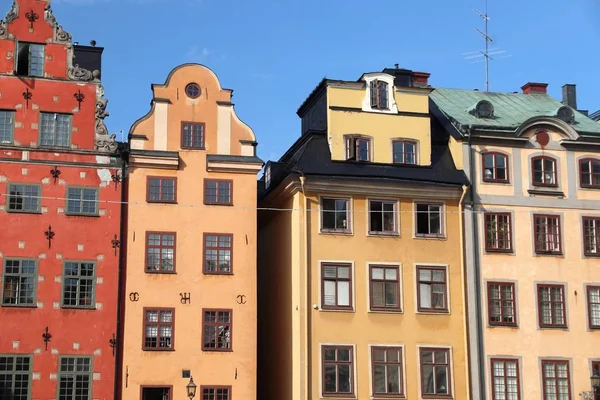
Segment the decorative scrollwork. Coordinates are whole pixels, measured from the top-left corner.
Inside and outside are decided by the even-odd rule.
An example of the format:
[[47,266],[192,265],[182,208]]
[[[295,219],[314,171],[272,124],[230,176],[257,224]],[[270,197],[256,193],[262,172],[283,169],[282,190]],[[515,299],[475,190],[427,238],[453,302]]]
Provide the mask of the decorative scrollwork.
[[18,16],[18,5],[16,1],[17,0],[13,0],[13,3],[11,8],[6,15],[4,21],[5,19],[6,24],[8,24],[14,21]]
[[106,110],[108,102],[108,99],[99,97],[96,103],[96,115],[95,138],[95,148],[100,151],[113,152],[117,149],[116,135],[114,134],[110,135],[104,121],[105,118],[110,115]]
[[247,300],[245,295],[238,295],[236,299],[237,303],[240,304],[246,304]]
[[95,79],[93,72],[83,68],[80,68],[77,63],[75,66],[67,69],[67,75],[68,79],[76,81],[89,82],[94,81]]
[[67,44],[71,42],[73,36],[67,32],[63,29],[62,25],[58,24],[56,17],[54,16],[50,5],[48,4],[45,8],[45,18],[47,22],[51,25],[54,30],[54,42]]
[[590,392],[582,392],[581,395],[582,400],[594,400],[594,392],[592,391],[588,391]]
[[131,302],[135,302],[139,301],[140,297],[139,293],[137,292],[132,292],[129,294],[129,298]]

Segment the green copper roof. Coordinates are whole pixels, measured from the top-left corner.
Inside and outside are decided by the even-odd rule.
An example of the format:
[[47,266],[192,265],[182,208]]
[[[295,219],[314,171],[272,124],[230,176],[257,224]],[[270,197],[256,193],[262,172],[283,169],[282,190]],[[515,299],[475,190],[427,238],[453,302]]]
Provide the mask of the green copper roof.
[[[437,88],[430,94],[431,98],[444,114],[463,127],[471,125],[486,129],[515,130],[530,118],[546,116],[551,117],[556,116],[558,109],[564,105],[547,94],[530,94],[495,92],[490,92],[456,89]],[[600,124],[574,109],[575,121],[572,125],[575,130],[581,133],[600,135]],[[479,118],[471,112],[480,100],[488,100],[494,106],[494,114],[492,118]]]

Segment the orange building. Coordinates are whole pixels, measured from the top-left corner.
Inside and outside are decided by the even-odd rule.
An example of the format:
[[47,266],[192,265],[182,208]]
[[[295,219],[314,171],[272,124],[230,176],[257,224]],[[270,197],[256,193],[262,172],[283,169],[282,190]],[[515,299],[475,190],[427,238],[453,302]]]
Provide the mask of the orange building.
[[230,400],[235,392],[235,398],[247,400],[256,398],[256,325],[257,313],[256,290],[256,176],[263,163],[256,155],[256,144],[254,132],[236,116],[231,99],[231,90],[222,88],[217,76],[208,68],[194,63],[174,68],[163,85],[152,85],[153,97],[151,111],[134,123],[130,131],[128,198],[126,287],[121,380],[122,399],[164,400],[187,398],[186,387],[193,376],[197,389],[196,399]]

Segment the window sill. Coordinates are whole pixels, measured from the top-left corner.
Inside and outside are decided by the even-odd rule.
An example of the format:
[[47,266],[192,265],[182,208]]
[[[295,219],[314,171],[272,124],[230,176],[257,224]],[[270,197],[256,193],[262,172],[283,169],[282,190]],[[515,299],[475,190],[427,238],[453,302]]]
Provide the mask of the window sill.
[[591,190],[593,191],[600,190],[600,186],[596,186],[580,185],[579,189],[582,190]]
[[422,395],[421,398],[424,399],[451,399],[454,397],[451,395]]
[[147,200],[145,201],[149,204],[177,204],[177,202],[176,200],[172,201],[154,200]]
[[565,197],[565,196],[564,192],[557,190],[528,189],[528,192],[530,195],[547,196]]
[[403,310],[399,309],[377,309],[372,308],[367,312],[374,314],[404,314]]
[[370,396],[370,399],[376,400],[380,399],[384,400],[393,399],[406,399],[406,396],[402,394],[386,394],[388,395],[380,394],[376,394],[378,395],[374,395]]
[[514,253],[513,249],[490,249],[486,248],[485,251],[486,253],[495,254],[512,254]]
[[589,258],[596,258],[600,257],[600,253],[584,253],[584,257]]
[[512,329],[518,328],[518,324],[511,324],[505,323],[507,324],[495,323],[489,323],[488,321],[488,328],[514,328]]
[[369,231],[368,234],[368,236],[373,237],[390,237],[395,238],[400,237],[400,236],[399,232],[385,232]]
[[202,351],[205,352],[223,353],[229,353],[233,352],[233,349],[229,348],[230,349],[217,349],[209,348],[211,349],[203,348],[202,347]]
[[177,273],[174,271],[161,271],[145,270],[146,275],[147,274],[154,275],[163,275],[161,274],[168,275],[173,275]]
[[63,214],[67,216],[80,217],[89,217],[96,218],[100,217],[99,213],[94,214],[90,214],[74,213],[66,212]]
[[176,350],[173,348],[142,348],[143,351],[148,352],[172,352]]
[[448,238],[444,235],[433,235],[419,234],[415,234],[414,239],[437,240],[444,240]]
[[482,179],[482,183],[489,184],[497,184],[504,185],[508,186],[511,185],[511,182],[507,180],[490,180]]
[[20,309],[18,308],[33,309],[38,308],[36,304],[29,305],[15,304],[7,304],[3,303],[0,305],[4,308],[11,308]]
[[352,394],[321,394],[321,398],[325,398],[329,399],[334,398],[345,398],[343,399],[350,398],[355,399],[357,398],[356,395]]
[[181,150],[206,150],[206,148],[205,146],[201,147],[195,147],[185,146],[181,146]]
[[557,330],[561,330],[568,331],[568,325],[539,325],[538,329]]
[[348,236],[353,234],[351,230],[325,230],[321,229],[320,232],[321,234],[336,235],[344,235]]
[[69,306],[61,305],[61,309],[70,310],[81,310],[94,311],[96,310],[96,306],[95,305],[93,306]]
[[351,313],[355,313],[355,309],[346,307],[344,308],[341,307],[337,308],[326,307],[328,306],[324,307],[319,307],[319,311],[322,312],[334,312]]
[[31,214],[38,215],[42,214],[41,210],[35,211],[16,210],[11,210],[7,209],[6,211],[7,213],[16,214]]
[[540,252],[536,251],[535,254],[535,256],[557,256],[564,257],[564,254],[561,252]]
[[449,310],[445,309],[444,310],[428,309],[417,309],[417,314],[432,315],[450,315],[450,314]]
[[203,271],[203,274],[206,275],[221,275],[230,276],[234,275],[233,272],[215,272]]
[[204,205],[215,206],[233,206],[233,203],[218,203],[208,202],[204,202]]

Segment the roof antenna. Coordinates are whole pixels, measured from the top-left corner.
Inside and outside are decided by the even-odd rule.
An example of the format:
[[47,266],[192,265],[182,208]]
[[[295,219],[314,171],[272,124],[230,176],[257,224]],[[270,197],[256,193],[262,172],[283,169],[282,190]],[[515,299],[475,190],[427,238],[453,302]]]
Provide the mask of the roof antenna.
[[395,64],[393,65],[395,65],[395,69],[399,69],[399,64],[397,63]]

